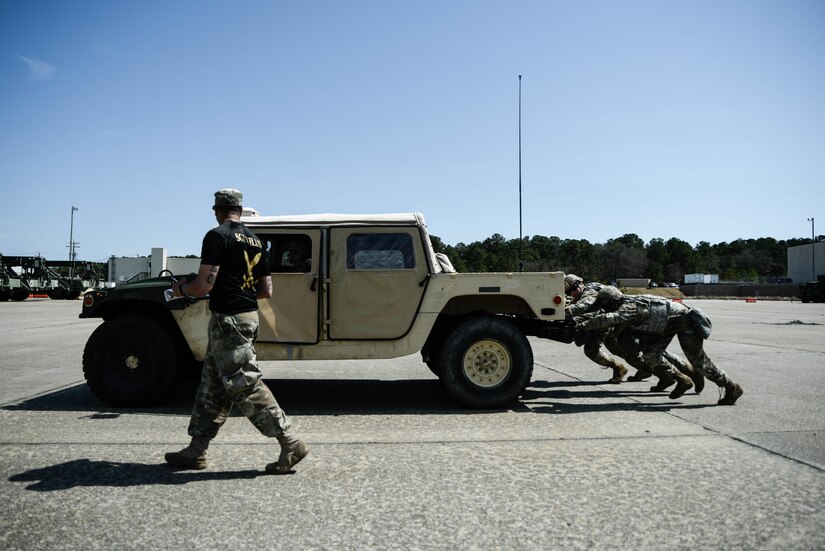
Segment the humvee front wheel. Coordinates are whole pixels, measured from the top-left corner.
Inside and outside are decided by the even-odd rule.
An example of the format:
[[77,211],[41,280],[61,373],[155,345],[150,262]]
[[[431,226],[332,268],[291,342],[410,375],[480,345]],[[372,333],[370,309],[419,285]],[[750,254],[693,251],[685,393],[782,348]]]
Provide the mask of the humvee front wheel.
[[511,321],[493,316],[482,316],[468,319],[456,327],[444,341],[439,362],[442,382],[453,397],[465,406],[479,408],[495,408],[505,406],[512,402],[524,391],[532,376],[533,358],[531,347],[523,333]]
[[86,345],[83,356],[83,369],[86,380],[92,392],[109,406],[134,406],[143,407],[155,404],[167,396],[175,387],[178,381],[177,353],[173,339],[166,327],[148,317],[135,315],[122,315],[106,321],[93,332]]

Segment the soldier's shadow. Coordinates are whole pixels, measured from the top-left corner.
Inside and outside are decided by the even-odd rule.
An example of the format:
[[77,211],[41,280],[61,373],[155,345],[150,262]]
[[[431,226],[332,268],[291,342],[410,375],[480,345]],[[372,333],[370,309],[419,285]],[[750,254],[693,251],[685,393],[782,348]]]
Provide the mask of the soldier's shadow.
[[543,381],[533,381],[522,395],[522,400],[529,403],[529,410],[534,413],[571,414],[595,412],[622,411],[649,411],[670,412],[676,410],[699,409],[710,407],[716,404],[690,402],[695,395],[692,390],[677,400],[670,400],[667,392],[651,393],[647,388],[651,385],[646,383],[633,387],[627,384],[612,385],[595,381],[586,381],[574,380],[557,382]]
[[25,489],[43,492],[65,490],[77,487],[127,487],[147,485],[180,485],[197,481],[252,479],[266,474],[262,471],[251,470],[233,471],[192,471],[176,470],[166,464],[147,464],[107,461],[97,461],[86,459],[78,459],[46,467],[34,469],[10,476],[8,480],[12,482],[31,482]]

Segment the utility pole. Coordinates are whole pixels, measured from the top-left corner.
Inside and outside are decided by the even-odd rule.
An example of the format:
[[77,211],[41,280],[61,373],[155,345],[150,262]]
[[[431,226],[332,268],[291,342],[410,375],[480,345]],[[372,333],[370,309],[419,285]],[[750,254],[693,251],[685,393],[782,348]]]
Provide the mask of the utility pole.
[[522,134],[521,121],[521,87],[522,75],[518,75],[519,83],[518,112],[518,172],[519,200],[519,247],[518,251],[519,261],[519,272],[523,272],[523,264],[524,266],[522,251],[523,244],[522,229],[522,153],[521,138]]
[[69,277],[72,278],[74,270],[74,264],[76,257],[76,248],[78,244],[73,241],[73,219],[75,211],[80,210],[76,207],[72,205],[71,210],[70,234],[69,249],[69,261],[71,262],[69,270]]
[[817,279],[816,275],[815,262],[815,241],[814,218],[812,217],[807,219],[807,220],[811,222],[811,241],[812,247],[811,251],[812,263],[812,277],[811,281],[816,281]]

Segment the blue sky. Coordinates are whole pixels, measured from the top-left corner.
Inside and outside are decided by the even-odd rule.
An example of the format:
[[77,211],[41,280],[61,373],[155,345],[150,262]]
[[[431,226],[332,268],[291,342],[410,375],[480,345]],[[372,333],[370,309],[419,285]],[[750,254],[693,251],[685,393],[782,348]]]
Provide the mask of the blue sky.
[[225,186],[243,190],[247,204],[266,214],[424,212],[431,232],[450,244],[482,240],[497,232],[511,239],[519,236],[518,158],[518,74],[522,79],[522,183],[523,233],[602,242],[626,234],[716,243],[741,238],[810,236],[810,216],[820,221],[816,234],[825,232],[825,1],[584,1],[580,2],[392,1],[139,1],[128,2],[5,0],[0,3],[0,190],[5,208],[0,223],[0,254],[68,258],[71,207],[76,205],[74,232],[80,260],[148,254],[151,247],[166,247],[172,255],[198,254],[203,233],[213,225],[212,192]]

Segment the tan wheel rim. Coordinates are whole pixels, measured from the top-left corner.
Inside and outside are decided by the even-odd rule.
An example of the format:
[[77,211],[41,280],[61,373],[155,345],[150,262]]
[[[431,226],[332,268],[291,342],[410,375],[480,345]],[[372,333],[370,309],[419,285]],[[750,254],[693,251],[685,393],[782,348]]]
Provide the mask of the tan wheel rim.
[[483,340],[475,343],[465,352],[463,362],[464,374],[471,382],[480,387],[487,388],[492,388],[504,383],[512,368],[512,360],[506,347],[500,342],[493,340]]

